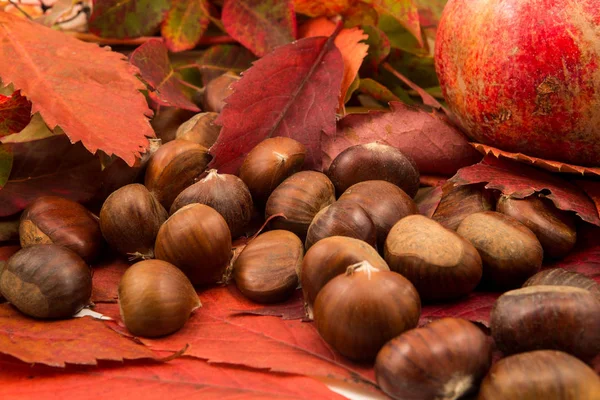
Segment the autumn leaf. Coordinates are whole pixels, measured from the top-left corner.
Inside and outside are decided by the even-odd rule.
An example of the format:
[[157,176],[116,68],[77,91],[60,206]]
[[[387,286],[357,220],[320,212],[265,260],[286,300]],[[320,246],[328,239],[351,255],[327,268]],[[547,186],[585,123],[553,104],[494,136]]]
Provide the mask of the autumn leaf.
[[398,97],[386,87],[382,85],[378,82],[370,78],[365,78],[360,80],[359,88],[358,89],[360,93],[366,94],[377,100],[386,104],[390,102],[397,102],[401,100]]
[[130,38],[149,35],[153,34],[159,26],[169,8],[170,0],[95,0],[92,13],[88,23],[90,32],[103,37],[122,38]]
[[587,179],[578,179],[573,181],[577,186],[583,189],[586,193],[593,201],[600,216],[600,182]]
[[0,95],[0,138],[4,136],[19,132],[25,128],[29,123],[31,119],[31,104],[25,97],[21,96],[19,91],[15,91],[11,96],[6,96]]
[[600,226],[600,218],[594,202],[588,197],[584,191],[556,175],[551,174],[545,171],[536,169],[508,159],[502,158],[498,159],[488,155],[478,164],[461,169],[451,179],[455,184],[460,185],[479,183],[486,183],[485,189],[496,189],[508,196],[521,199],[540,192],[549,193],[544,196],[551,200],[558,209],[574,212],[586,222]]
[[237,172],[245,155],[260,142],[269,137],[284,136],[293,138],[301,142],[307,147],[306,168],[321,168],[321,130],[332,136],[335,128],[335,114],[343,72],[343,61],[339,51],[333,44],[334,38],[315,37],[302,39],[290,44],[282,46],[255,62],[253,66],[245,72],[240,80],[232,85],[233,93],[226,99],[227,103],[216,122],[223,126],[217,142],[211,149],[211,153],[214,157],[209,167],[217,168],[222,172]]
[[168,55],[168,50],[161,39],[155,38],[148,41],[134,50],[130,57],[131,63],[139,68],[142,78],[155,90],[149,94],[160,105],[180,108],[193,111],[201,111],[191,100],[187,98],[184,92],[185,87],[181,82],[171,66]]
[[340,14],[347,10],[354,1],[355,0],[295,0],[293,1],[295,12],[312,17],[322,17],[320,16],[331,17]]
[[577,237],[577,242],[575,248],[564,258],[552,264],[543,266],[546,268],[562,268],[566,270],[582,274],[594,280],[600,284],[600,243],[598,239],[600,236],[600,228],[587,224],[578,226]]
[[116,303],[118,296],[118,285],[123,274],[130,264],[121,258],[113,255],[107,257],[107,259],[93,266],[92,295],[91,302],[98,303],[103,302]]
[[279,374],[228,365],[216,364],[186,357],[181,357],[166,363],[154,363],[135,361],[128,362],[124,365],[113,363],[104,363],[98,367],[68,366],[63,370],[40,365],[33,366],[5,357],[0,359],[0,384],[3,397],[12,400],[34,398],[38,400],[65,398],[96,400],[128,398],[153,400],[166,399],[299,399],[325,399],[340,400],[344,398],[332,392],[322,383],[314,379],[287,374]]
[[240,74],[251,66],[252,62],[257,58],[244,47],[237,45],[217,45],[211,47],[204,52],[198,61],[196,65],[202,75],[202,79],[205,86],[211,80],[229,71]]
[[152,115],[141,92],[145,87],[135,75],[138,70],[126,62],[124,56],[93,44],[85,43],[59,32],[5,13],[0,13],[0,39],[4,42],[0,49],[0,75],[4,85],[11,84],[32,102],[32,113],[39,112],[50,129],[60,126],[73,143],[79,141],[93,154],[100,149],[110,155],[114,154],[124,159],[129,165],[133,165],[136,159],[148,146],[147,137],[155,136],[146,117]]
[[226,32],[260,58],[277,47],[293,41],[296,37],[296,21],[292,0],[224,0],[222,15],[222,21]]
[[322,151],[325,159],[324,168],[343,150],[353,145],[364,144],[375,141],[393,146],[415,159],[420,172],[424,174],[434,174],[451,175],[460,168],[477,162],[481,157],[468,143],[463,134],[440,117],[417,108],[411,107],[399,102],[390,102],[391,112],[373,111],[368,114],[349,115],[339,121],[337,133],[331,137],[324,135]]
[[171,5],[161,26],[161,33],[165,40],[166,45],[169,50],[173,52],[178,52],[194,48],[206,30],[210,22],[208,7],[211,5],[207,0],[171,0]]
[[390,55],[391,45],[389,39],[384,32],[375,26],[370,25],[366,25],[361,28],[368,36],[366,43],[369,47],[368,53],[365,59],[372,69],[377,69],[380,63],[381,63]]
[[402,26],[407,29],[417,41],[422,48],[424,44],[422,37],[418,9],[413,0],[365,0],[364,2],[368,4],[372,4],[375,9],[381,14],[390,16],[396,20]]
[[496,300],[502,293],[480,292],[472,292],[465,298],[454,301],[437,304],[426,304],[422,306],[421,313],[421,317],[419,321],[419,326],[422,326],[436,319],[448,317],[461,318],[466,319],[470,321],[479,323],[489,328],[490,314],[493,305]]

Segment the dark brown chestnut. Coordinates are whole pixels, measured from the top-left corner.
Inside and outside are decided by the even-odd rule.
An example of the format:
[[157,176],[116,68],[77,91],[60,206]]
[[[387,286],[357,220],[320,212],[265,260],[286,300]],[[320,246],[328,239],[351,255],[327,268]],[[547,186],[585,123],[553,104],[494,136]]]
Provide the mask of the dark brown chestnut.
[[71,250],[61,246],[50,244],[42,244],[21,249],[16,253],[5,263],[0,271],[0,293],[18,309],[23,313],[32,317],[46,319],[69,318],[89,304],[92,290],[92,276],[89,267],[81,257]]
[[54,244],[66,247],[75,252],[87,262],[90,263],[98,256],[103,245],[103,240],[97,217],[80,204],[65,198],[54,196],[44,196],[36,199],[25,209],[21,217],[19,229],[20,243],[23,248],[40,244]]
[[232,244],[230,231],[224,218],[215,210],[208,206],[196,203],[185,206],[172,214],[161,227],[158,233],[155,245],[155,254],[156,258],[170,263],[182,270],[194,285],[204,285],[216,283],[222,280],[231,257]]
[[226,98],[233,93],[233,89],[231,88],[231,84],[239,80],[241,77],[231,71],[209,81],[206,86],[204,91],[203,104],[205,110],[220,113],[226,104]]
[[446,228],[456,230],[461,222],[468,216],[474,213],[493,210],[494,206],[493,199],[491,193],[479,185],[454,186],[452,182],[444,184],[442,198],[433,215],[432,219],[438,222]]
[[288,231],[280,230],[264,232],[249,242],[236,260],[233,266],[233,276],[238,289],[250,300],[260,303],[274,303],[287,300],[294,292],[298,285],[298,276],[302,262],[304,251],[302,241],[294,234]]
[[497,211],[514,218],[525,225],[536,235],[542,246],[545,255],[550,258],[562,258],[572,250],[575,245],[577,236],[574,216],[558,209],[554,205],[549,199],[539,197],[534,195],[523,199],[517,199],[506,196],[501,196],[497,203]]
[[211,159],[211,157],[206,148],[196,143],[186,140],[177,139],[163,145],[153,154],[148,163],[144,183],[148,190],[153,193],[167,211],[179,193],[192,184],[203,173]]
[[300,277],[308,318],[313,319],[313,303],[318,293],[326,283],[335,277],[346,272],[349,266],[358,263],[362,261],[366,261],[379,270],[389,271],[389,267],[383,259],[372,246],[361,240],[343,236],[332,236],[320,240],[307,251],[303,260]]
[[174,201],[170,209],[170,213],[172,214],[182,207],[189,204],[196,203],[204,204],[213,208],[221,214],[227,223],[233,239],[245,234],[245,229],[252,217],[253,213],[253,204],[251,195],[247,187],[243,181],[235,175],[225,174],[220,174],[213,168],[204,178],[190,186],[180,193]]
[[293,139],[285,137],[276,137],[263,140],[249,152],[239,170],[239,177],[245,182],[249,189],[256,204],[263,207],[273,190],[287,178],[301,169],[305,159],[306,149],[303,144]]
[[416,195],[420,184],[418,167],[413,159],[396,148],[388,145],[374,142],[366,144],[356,145],[347,148],[335,157],[326,173],[334,185],[338,196],[345,192],[349,187],[357,183],[370,180],[380,180],[387,181],[398,186],[412,198]]
[[118,291],[120,312],[124,323],[128,330],[136,336],[153,337],[168,335],[182,328],[188,320],[191,313],[202,305],[191,283],[182,271],[168,262],[157,260],[144,260],[133,265],[124,272],[119,284]]
[[158,201],[147,189],[143,184],[129,184],[115,191],[105,201],[100,212],[100,227],[103,235],[108,244],[118,252],[124,255],[128,255],[132,258],[153,258],[155,240],[160,227],[167,219],[168,213]]
[[457,399],[477,390],[479,384],[491,366],[492,356],[492,345],[486,334],[472,323],[462,319],[444,318],[433,322],[424,327],[407,331],[386,343],[378,353],[375,364],[375,371],[377,382],[381,389],[392,398],[401,400],[418,399]]
[[546,350],[540,350],[514,355],[503,359],[494,364],[481,384],[478,400],[598,400],[600,391],[600,379],[594,370],[578,359],[560,351]]
[[523,287],[534,286],[534,285],[567,286],[577,287],[588,290],[600,298],[600,284],[584,275],[560,268],[553,268],[541,271],[529,278],[523,285]]
[[373,360],[381,348],[386,342],[405,331],[416,327],[420,316],[421,303],[417,291],[411,283],[399,274],[389,271],[379,270],[366,261],[361,262],[348,267],[346,274],[339,275],[327,283],[318,293],[314,306],[314,317],[316,328],[325,341],[343,355],[353,360]]
[[421,215],[410,215],[397,222],[390,231],[385,243],[384,256],[391,270],[398,272],[414,284],[422,300],[426,301],[452,299],[466,295],[474,290],[482,278],[482,260],[474,246],[455,232],[445,228],[439,223]]
[[377,232],[374,224],[367,212],[357,203],[350,201],[341,200],[335,202],[319,211],[315,216],[308,229],[305,244],[307,250],[320,240],[332,236],[347,236],[362,240],[376,248]]
[[199,144],[208,149],[216,142],[222,127],[214,123],[219,114],[214,112],[204,112],[197,114],[179,126],[176,132],[176,139],[188,140]]
[[340,196],[339,200],[348,200],[358,203],[368,213],[375,225],[377,230],[377,248],[382,251],[388,233],[394,224],[406,216],[419,213],[418,209],[412,198],[396,185],[386,181],[376,180],[359,182],[349,188]]
[[528,228],[513,218],[497,212],[487,211],[472,214],[465,218],[458,227],[457,233],[471,242],[479,252],[483,262],[483,281],[495,288],[500,289],[519,287],[530,277],[540,270],[543,259],[543,249],[535,234]]
[[335,201],[333,185],[327,176],[315,171],[301,171],[284,180],[271,194],[266,204],[265,216],[267,219],[281,212],[285,217],[276,217],[270,222],[272,229],[279,229],[288,230],[298,235],[301,239],[305,239],[310,224],[317,213],[322,209]]
[[513,290],[505,293],[497,299],[492,309],[490,320],[491,332],[498,348],[506,354],[542,349],[550,349],[564,351],[584,360],[589,360],[600,353],[600,300],[587,290],[568,286],[549,286],[539,285]]

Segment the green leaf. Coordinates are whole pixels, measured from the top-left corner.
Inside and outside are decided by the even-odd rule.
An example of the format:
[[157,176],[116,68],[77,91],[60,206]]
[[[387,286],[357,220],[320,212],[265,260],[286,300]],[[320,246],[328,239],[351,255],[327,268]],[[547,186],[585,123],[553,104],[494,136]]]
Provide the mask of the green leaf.
[[161,27],[161,33],[165,40],[166,45],[169,50],[173,52],[178,52],[194,48],[205,32],[210,22],[208,7],[210,6],[207,0],[171,0],[171,6]]
[[122,38],[129,38],[150,35],[154,34],[162,21],[166,12],[169,10],[170,0],[95,0],[93,10],[89,22],[89,28],[90,32],[103,37]]

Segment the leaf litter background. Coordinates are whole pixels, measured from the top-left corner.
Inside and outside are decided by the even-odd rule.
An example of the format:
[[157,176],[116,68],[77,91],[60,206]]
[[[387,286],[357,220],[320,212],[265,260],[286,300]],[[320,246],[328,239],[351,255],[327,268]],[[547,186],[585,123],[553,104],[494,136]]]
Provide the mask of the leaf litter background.
[[[3,91],[0,95],[0,217],[13,216],[41,193],[55,193],[82,202],[93,201],[101,189],[111,185],[105,166],[124,161],[135,169],[153,133],[148,120],[153,115],[144,98],[146,92],[155,113],[169,105],[190,112],[199,111],[172,52],[192,49],[211,35],[210,20],[229,36],[206,50],[190,64],[202,73],[202,84],[228,70],[244,72],[219,119],[224,129],[212,151],[213,167],[234,172],[246,153],[264,138],[283,135],[303,141],[309,150],[308,168],[325,169],[336,155],[350,145],[379,141],[399,148],[415,158],[426,182],[449,181],[457,185],[484,184],[486,188],[519,198],[543,192],[558,208],[576,213],[582,219],[576,251],[553,265],[585,274],[600,282],[600,216],[600,183],[585,177],[600,175],[598,169],[573,166],[511,153],[468,141],[442,112],[446,109],[430,94],[437,91],[427,65],[432,60],[430,47],[445,0],[285,1],[224,0],[220,16],[207,0],[162,2],[101,0],[96,3],[90,19],[90,32],[118,42],[160,31],[164,39],[144,39],[127,61],[123,56],[0,12],[0,56]],[[152,399],[179,396],[271,398],[338,398],[322,382],[344,381],[378,396],[372,365],[351,363],[329,347],[304,317],[300,290],[288,303],[271,306],[256,305],[243,298],[234,285],[198,290],[203,305],[180,332],[162,339],[133,338],[120,322],[116,286],[128,262],[108,253],[94,268],[93,310],[114,319],[106,321],[86,317],[63,321],[41,322],[26,318],[9,305],[0,303],[0,393],[7,398],[68,396],[94,398],[120,397],[125,391]],[[423,305],[420,325],[445,316],[463,317],[487,327],[491,308],[499,293],[477,292],[453,303]],[[344,103],[354,93],[365,94],[391,108],[387,113],[364,105],[354,113]],[[442,195],[441,186],[435,187],[422,204],[422,213],[433,214]],[[528,164],[552,171],[574,173],[584,177],[568,183],[564,176],[524,166]],[[0,260],[6,260],[19,246],[0,246]],[[41,36],[57,55],[51,59],[38,43]],[[125,19],[135,6],[146,10],[139,19]],[[324,18],[342,14],[345,27]],[[278,75],[292,66],[298,67],[279,81]],[[45,23],[51,24],[59,18],[45,15]],[[409,106],[421,102],[434,109]],[[140,73],[148,89],[134,74]]]

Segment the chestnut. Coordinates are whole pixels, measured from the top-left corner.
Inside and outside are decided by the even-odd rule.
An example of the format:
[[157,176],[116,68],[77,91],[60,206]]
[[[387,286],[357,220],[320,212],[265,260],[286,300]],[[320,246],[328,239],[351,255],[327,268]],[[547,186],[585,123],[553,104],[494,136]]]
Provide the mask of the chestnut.
[[359,182],[349,188],[340,196],[339,200],[346,200],[358,203],[368,213],[376,227],[377,231],[377,248],[382,251],[389,231],[396,222],[408,215],[419,214],[418,208],[412,198],[396,185],[386,181],[376,180]]
[[493,201],[491,193],[479,185],[454,186],[453,182],[448,182],[443,187],[443,194],[440,202],[431,218],[438,222],[444,227],[452,230],[456,230],[462,221],[468,216],[474,213],[493,210]]
[[307,250],[321,239],[332,236],[347,236],[362,240],[375,247],[377,238],[375,225],[365,210],[358,204],[354,202],[341,200],[335,202],[319,211],[315,216],[308,228],[305,244]]
[[424,327],[410,330],[405,332],[386,343],[378,353],[375,364],[375,373],[378,384],[383,391],[391,397],[397,399],[456,399],[477,390],[479,384],[489,369],[492,361],[492,345],[486,334],[472,323],[462,319],[444,318],[435,321]]
[[245,158],[239,170],[239,176],[247,185],[252,195],[254,203],[263,207],[273,190],[287,178],[301,169],[305,159],[306,153],[306,149],[303,144],[293,139],[285,137],[276,137],[263,140],[250,151]]
[[317,330],[326,342],[343,355],[353,360],[373,360],[381,348],[386,342],[405,331],[416,327],[420,316],[421,303],[417,291],[411,283],[399,274],[375,268],[366,260],[348,267],[347,272],[332,279],[319,291],[314,304],[314,319]]
[[225,174],[220,174],[213,168],[204,178],[190,186],[181,192],[174,201],[170,209],[170,213],[172,214],[182,207],[189,204],[196,203],[204,204],[213,208],[221,214],[227,223],[233,239],[245,234],[245,229],[252,217],[253,213],[253,204],[251,195],[247,187],[243,181],[235,175]]
[[157,260],[144,260],[133,265],[126,270],[121,279],[118,288],[119,305],[121,316],[125,325],[130,332],[136,336],[153,337],[168,335],[182,328],[188,320],[191,313],[202,305],[191,283],[182,271],[168,262]]
[[211,80],[206,84],[202,103],[205,110],[220,113],[226,104],[226,98],[234,92],[230,85],[240,79],[240,76],[232,72],[227,72]]
[[539,350],[515,355],[502,359],[493,365],[481,385],[478,400],[597,400],[600,392],[600,379],[594,370],[578,359],[563,352],[550,350]]
[[0,265],[0,293],[20,311],[28,316],[45,319],[69,318],[90,303],[92,287],[92,277],[90,269],[83,259],[73,251],[67,248],[52,244],[42,244],[21,249],[17,252],[5,263]]
[[483,263],[483,280],[497,289],[513,288],[521,286],[526,280],[541,269],[543,258],[543,249],[535,234],[528,228],[513,218],[494,211],[486,211],[472,214],[465,218],[458,227],[457,233],[471,242],[480,253]]
[[600,298],[600,284],[584,275],[560,268],[553,268],[551,269],[543,270],[534,275],[523,284],[523,287],[538,285],[572,286],[588,290]]
[[306,309],[309,318],[313,319],[313,303],[318,293],[326,283],[335,277],[346,272],[349,266],[363,261],[367,261],[377,269],[388,271],[389,269],[386,263],[372,246],[361,240],[343,236],[332,236],[323,239],[314,244],[306,253],[302,263],[300,277]]
[[134,258],[154,258],[154,244],[160,226],[166,221],[168,214],[164,208],[145,186],[140,184],[129,184],[115,191],[105,200],[100,212],[100,227],[103,235],[108,244],[119,253]]
[[103,239],[97,217],[80,204],[71,200],[56,196],[42,196],[30,203],[21,216],[19,230],[20,243],[23,248],[40,244],[54,244],[66,247],[72,250],[89,263],[96,259],[103,247]]
[[216,142],[222,127],[214,123],[219,114],[214,112],[204,112],[197,114],[179,126],[176,132],[176,139],[188,140],[199,144],[208,149]]
[[351,186],[357,183],[370,180],[380,180],[387,181],[398,186],[411,198],[415,196],[420,185],[418,166],[413,159],[396,148],[385,144],[373,142],[372,143],[350,146],[336,156],[329,167],[327,174],[334,185],[338,196],[344,192]]
[[281,230],[275,230],[262,233],[248,243],[234,263],[233,268],[233,275],[237,288],[250,300],[260,303],[274,303],[287,300],[294,292],[298,285],[298,275],[302,261],[304,252],[302,241],[292,232]]
[[600,353],[600,300],[587,290],[568,286],[553,286],[537,285],[510,291],[505,293],[497,299],[491,311],[490,322],[491,333],[499,350],[507,354],[543,349],[551,349],[564,351],[584,360],[589,360]]
[[265,215],[266,219],[282,212],[286,217],[276,217],[270,223],[272,229],[279,229],[288,230],[298,235],[301,239],[305,238],[310,224],[317,213],[322,209],[335,201],[333,185],[327,176],[319,172],[313,171],[301,171],[284,180],[270,195],[266,204]]
[[206,148],[196,143],[186,140],[177,139],[163,145],[153,154],[148,163],[144,183],[148,190],[153,193],[166,210],[170,208],[172,203],[179,193],[189,186],[203,173],[211,159],[211,157]]
[[390,268],[406,277],[416,288],[422,300],[427,301],[452,299],[466,295],[474,290],[482,278],[482,260],[474,246],[455,232],[445,228],[441,224],[421,215],[410,215],[397,222],[390,231],[385,243],[384,257]]
[[157,259],[167,261],[182,270],[194,285],[204,285],[216,283],[221,281],[231,258],[232,241],[230,231],[224,218],[214,209],[206,205],[194,203],[183,207],[170,216],[159,230],[155,244],[155,255]]
[[506,196],[501,196],[498,201],[496,207],[497,211],[514,218],[529,228],[537,237],[540,242],[546,256],[550,258],[562,258],[572,250],[575,245],[577,236],[574,216],[558,209],[554,205],[551,200],[536,196],[531,196],[524,199],[517,199]]

